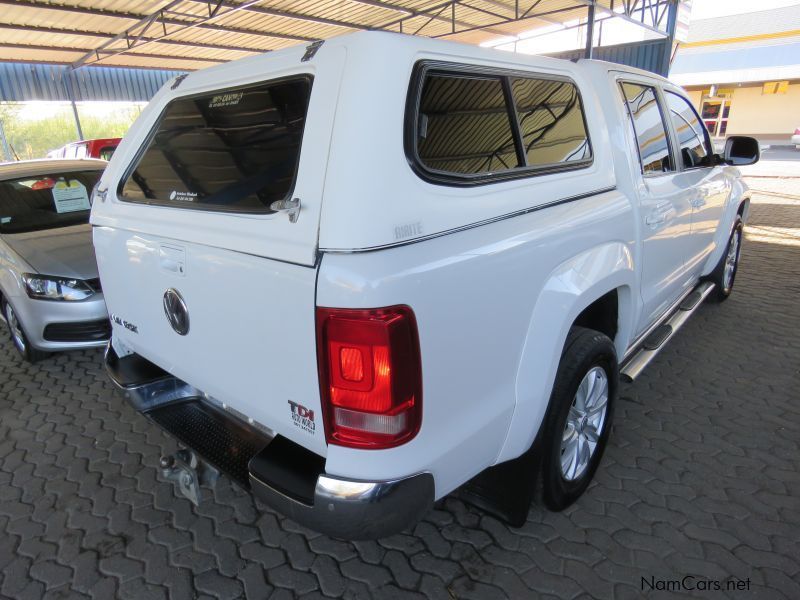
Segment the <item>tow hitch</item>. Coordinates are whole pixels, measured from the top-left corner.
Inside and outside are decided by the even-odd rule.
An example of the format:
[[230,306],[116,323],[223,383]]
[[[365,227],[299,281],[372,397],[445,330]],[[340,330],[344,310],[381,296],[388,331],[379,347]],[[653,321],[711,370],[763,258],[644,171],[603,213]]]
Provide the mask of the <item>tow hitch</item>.
[[190,450],[182,449],[174,454],[161,457],[160,466],[163,476],[168,480],[172,481],[178,491],[195,505],[199,506],[201,498],[201,485],[214,486],[219,477],[219,471],[200,459]]

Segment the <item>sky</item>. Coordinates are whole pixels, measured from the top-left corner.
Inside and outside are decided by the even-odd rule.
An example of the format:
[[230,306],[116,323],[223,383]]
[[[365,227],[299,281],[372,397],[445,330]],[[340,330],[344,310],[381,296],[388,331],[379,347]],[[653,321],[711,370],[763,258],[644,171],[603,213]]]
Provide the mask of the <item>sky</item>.
[[[585,43],[585,28],[579,26],[577,21],[573,23],[566,23],[567,29],[556,26],[541,27],[519,34],[516,44],[509,38],[490,40],[481,44],[499,49],[534,54],[549,53],[583,47]],[[691,14],[690,21],[772,9],[799,4],[800,0],[694,0],[691,4]],[[603,45],[625,43],[640,41],[654,37],[651,33],[634,24],[618,19],[610,19],[603,22],[601,36]],[[601,11],[600,18],[605,16]]]
[[800,4],[800,0],[693,0],[691,18],[695,20],[702,19],[773,9],[793,5]]

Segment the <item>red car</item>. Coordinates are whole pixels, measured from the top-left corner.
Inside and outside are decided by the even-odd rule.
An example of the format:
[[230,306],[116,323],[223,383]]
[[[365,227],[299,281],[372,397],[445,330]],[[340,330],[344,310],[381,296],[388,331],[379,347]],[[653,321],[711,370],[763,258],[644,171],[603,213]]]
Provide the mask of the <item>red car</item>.
[[61,147],[48,153],[48,158],[94,158],[109,161],[122,138],[100,138],[98,139],[86,140],[69,143]]

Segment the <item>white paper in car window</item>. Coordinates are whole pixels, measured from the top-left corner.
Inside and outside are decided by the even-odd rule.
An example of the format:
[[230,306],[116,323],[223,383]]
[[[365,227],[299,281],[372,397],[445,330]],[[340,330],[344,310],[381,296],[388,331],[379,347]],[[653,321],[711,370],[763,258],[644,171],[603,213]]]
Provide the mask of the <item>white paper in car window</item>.
[[52,193],[55,206],[57,213],[64,213],[91,209],[86,187],[77,180],[69,180],[59,179],[52,189]]

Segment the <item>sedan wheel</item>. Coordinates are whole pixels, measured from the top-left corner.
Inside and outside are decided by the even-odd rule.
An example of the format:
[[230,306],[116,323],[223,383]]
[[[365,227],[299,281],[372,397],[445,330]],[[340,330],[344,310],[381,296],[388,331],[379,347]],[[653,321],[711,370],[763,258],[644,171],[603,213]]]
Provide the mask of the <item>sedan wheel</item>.
[[25,354],[27,349],[27,346],[24,333],[15,312],[10,304],[6,303],[5,308],[5,315],[9,328],[12,340],[20,353]]
[[25,333],[20,320],[10,303],[2,299],[0,307],[5,317],[13,344],[21,356],[24,360],[33,363],[47,357],[48,353],[32,347]]

